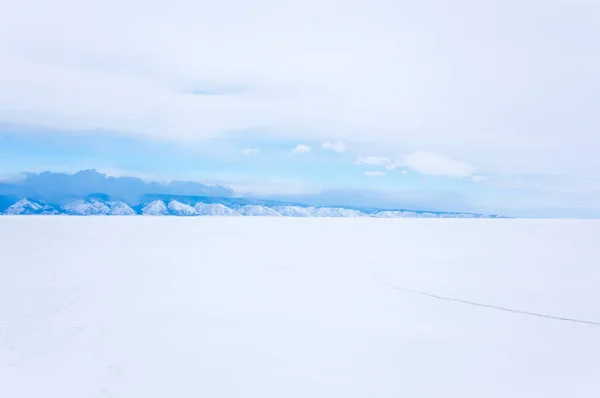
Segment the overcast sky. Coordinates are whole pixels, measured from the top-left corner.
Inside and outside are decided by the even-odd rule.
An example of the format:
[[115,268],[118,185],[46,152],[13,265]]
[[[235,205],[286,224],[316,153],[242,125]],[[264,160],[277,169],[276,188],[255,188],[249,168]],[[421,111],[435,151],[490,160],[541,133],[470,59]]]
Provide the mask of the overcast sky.
[[0,32],[0,160],[0,174],[6,176],[25,170],[94,168],[165,178],[213,179],[239,185],[240,189],[280,193],[348,188],[392,192],[434,192],[443,205],[445,196],[465,198],[473,209],[507,208],[521,213],[543,208],[553,215],[600,215],[600,43],[600,3],[591,0],[507,1],[270,1],[172,1],[104,0],[99,2],[22,0],[3,3]]

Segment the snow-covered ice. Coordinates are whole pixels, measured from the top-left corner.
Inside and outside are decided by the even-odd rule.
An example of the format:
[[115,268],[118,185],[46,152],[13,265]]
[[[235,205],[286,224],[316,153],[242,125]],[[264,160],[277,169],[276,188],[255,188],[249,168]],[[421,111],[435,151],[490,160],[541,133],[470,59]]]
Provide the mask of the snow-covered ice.
[[[32,217],[0,216],[0,397],[22,398],[45,397],[181,398],[194,397],[329,398],[399,397],[498,398],[594,398],[600,396],[600,327],[550,320],[447,302],[395,290],[373,278],[379,278],[393,285],[490,304],[578,318],[600,320],[600,221],[501,220],[247,217]],[[151,207],[161,213],[165,204]]]

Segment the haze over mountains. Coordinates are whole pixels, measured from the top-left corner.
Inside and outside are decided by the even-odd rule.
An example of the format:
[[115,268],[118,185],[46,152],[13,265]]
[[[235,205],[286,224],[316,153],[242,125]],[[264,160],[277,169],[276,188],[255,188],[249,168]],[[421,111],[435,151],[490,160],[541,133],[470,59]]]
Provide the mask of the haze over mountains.
[[50,203],[66,204],[76,198],[80,198],[94,194],[102,194],[128,202],[134,202],[144,195],[153,194],[187,195],[200,196],[233,197],[234,191],[230,188],[219,185],[207,185],[194,182],[174,181],[167,183],[148,182],[136,177],[112,177],[94,170],[84,170],[71,174],[47,171],[40,173],[23,173],[21,180],[0,182],[0,195],[32,198]]
[[233,190],[225,186],[176,181],[164,184],[153,182],[147,182],[135,177],[111,177],[93,170],[86,170],[72,174],[45,172],[36,174],[26,172],[21,180],[0,183],[0,214],[11,215],[108,215],[131,216],[135,215],[162,216],[200,216],[299,217],[360,217],[393,218],[416,217],[437,217],[486,218],[499,216],[468,213],[428,211],[416,211],[400,209],[386,209],[344,206],[323,206],[248,197],[236,197]]

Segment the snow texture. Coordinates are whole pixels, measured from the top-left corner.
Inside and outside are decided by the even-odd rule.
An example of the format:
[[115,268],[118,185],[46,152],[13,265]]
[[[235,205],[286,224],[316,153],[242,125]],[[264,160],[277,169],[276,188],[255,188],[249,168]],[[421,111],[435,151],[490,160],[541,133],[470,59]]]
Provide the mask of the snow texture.
[[280,215],[288,217],[312,217],[313,215],[310,209],[298,206],[279,206],[274,208]]
[[419,214],[415,212],[407,211],[381,211],[370,215],[372,216],[370,217],[381,218],[414,218],[419,217]]
[[241,215],[246,216],[258,216],[265,217],[263,216],[274,217],[280,217],[281,215],[276,211],[270,208],[260,205],[247,205],[239,208],[238,211]]
[[123,202],[118,201],[116,202],[109,202],[110,211],[109,215],[114,215],[127,216],[136,215],[136,212],[129,206]]
[[337,208],[323,207],[321,208],[310,208],[312,215],[316,217],[329,217],[327,218],[334,217],[362,217],[366,215],[358,211],[349,209],[341,208]]
[[198,215],[198,212],[193,207],[186,204],[181,203],[177,201],[171,201],[168,205],[168,209],[170,213],[170,214],[180,216],[193,216]]
[[40,203],[33,201],[31,201],[25,198],[8,207],[4,214],[13,215],[23,215],[44,214],[48,215],[52,214],[56,214],[59,212],[51,206]]
[[95,200],[86,201],[84,200],[79,200],[63,206],[63,210],[68,214],[73,215],[106,215],[110,213],[110,208],[105,204],[99,201]]
[[372,278],[381,278],[391,284],[474,301],[539,312],[598,320],[600,297],[600,221],[487,220],[346,218],[342,219],[209,217],[203,219],[170,217],[24,217],[0,216],[0,397],[140,397],[385,398],[410,397],[508,398],[591,398],[600,397],[600,340],[598,327],[495,311],[397,291]]
[[165,205],[163,201],[157,200],[152,202],[146,206],[142,209],[142,214],[145,215],[156,216],[160,216],[169,215],[169,211]]
[[204,216],[240,216],[240,213],[232,209],[221,204],[207,204],[199,202],[194,207],[198,214]]

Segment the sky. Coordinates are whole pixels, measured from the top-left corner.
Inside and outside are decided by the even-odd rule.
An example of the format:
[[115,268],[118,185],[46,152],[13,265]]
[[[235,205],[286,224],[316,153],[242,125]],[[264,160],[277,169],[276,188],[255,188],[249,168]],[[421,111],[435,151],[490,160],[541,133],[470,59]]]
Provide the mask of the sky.
[[597,107],[600,102],[600,4],[591,0],[510,1],[330,1],[170,1],[107,0],[93,4],[71,0],[24,0],[3,4],[0,49],[0,178],[10,178],[24,171],[74,171],[92,168],[114,175],[133,175],[152,180],[181,179],[226,184],[239,192],[270,196],[338,195],[338,200],[367,196],[372,203],[400,203],[443,210],[495,212],[518,216],[600,217],[600,118]]

